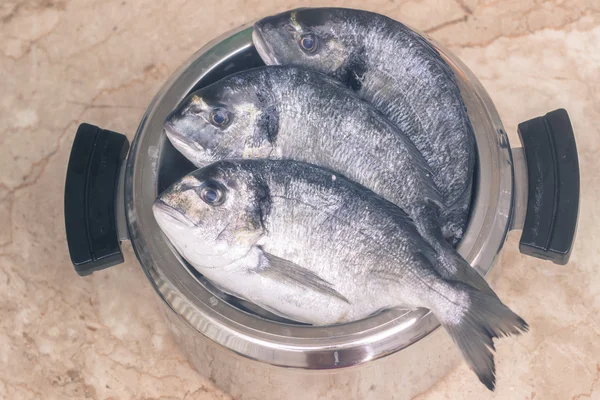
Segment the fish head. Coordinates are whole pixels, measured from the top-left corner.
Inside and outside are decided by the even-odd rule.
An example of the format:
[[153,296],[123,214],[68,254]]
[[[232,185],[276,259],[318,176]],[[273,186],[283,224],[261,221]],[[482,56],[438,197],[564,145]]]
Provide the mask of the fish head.
[[268,142],[255,140],[255,135],[260,135],[261,104],[257,99],[257,92],[255,83],[248,79],[228,77],[191,94],[180,103],[165,120],[164,130],[173,146],[197,167],[202,167],[219,160],[241,158],[248,152],[247,146],[253,147],[254,155],[265,157],[270,151]]
[[313,69],[338,78],[347,73],[355,46],[352,42],[351,31],[345,26],[349,23],[346,18],[342,18],[334,9],[305,8],[286,12],[265,18],[255,23],[253,33],[253,42],[259,54],[265,63],[271,65],[291,65]]
[[264,199],[257,195],[256,182],[252,175],[240,170],[235,163],[225,162],[218,162],[188,174],[162,193],[153,205],[152,210],[158,225],[178,252],[195,267],[208,268],[223,268],[247,254],[264,233],[263,218],[265,214]]

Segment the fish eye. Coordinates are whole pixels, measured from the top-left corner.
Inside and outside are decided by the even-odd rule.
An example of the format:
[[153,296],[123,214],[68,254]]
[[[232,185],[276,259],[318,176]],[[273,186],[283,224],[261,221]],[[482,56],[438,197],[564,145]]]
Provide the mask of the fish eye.
[[225,200],[225,192],[218,184],[210,183],[203,186],[199,189],[199,195],[202,200],[206,203],[212,206],[217,206],[222,204]]
[[305,51],[311,53],[317,50],[318,45],[318,41],[316,37],[312,34],[306,34],[301,37],[299,41],[300,47]]
[[211,112],[210,117],[210,122],[215,126],[219,127],[223,127],[227,125],[230,119],[230,117],[229,113],[226,109],[220,108],[216,108]]

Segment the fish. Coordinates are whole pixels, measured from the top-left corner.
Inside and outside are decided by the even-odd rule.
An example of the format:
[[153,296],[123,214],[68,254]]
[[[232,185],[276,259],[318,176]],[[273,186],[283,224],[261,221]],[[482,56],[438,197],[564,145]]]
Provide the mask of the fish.
[[337,8],[306,8],[289,11],[262,19],[255,23],[253,31],[253,44],[266,65],[289,65],[308,68],[328,74],[352,89],[361,97],[372,104],[407,135],[423,155],[433,174],[432,178],[442,194],[446,207],[441,216],[446,222],[443,226],[444,237],[454,245],[459,244],[467,225],[472,195],[474,170],[476,162],[475,135],[454,72],[437,50],[423,37],[400,22],[376,13],[360,10]]
[[333,171],[305,163],[288,160],[248,159],[219,161],[186,175],[161,194],[152,207],[157,224],[178,253],[207,279],[227,293],[255,304],[281,317],[318,326],[338,324],[363,319],[381,310],[397,308],[408,309],[426,308],[431,310],[459,348],[466,361],[486,387],[493,391],[495,384],[495,370],[492,339],[528,331],[528,324],[494,296],[456,280],[445,279],[437,273],[435,251],[420,235],[410,217],[398,207],[360,185]]
[[198,168],[219,160],[245,158],[289,159],[313,164],[336,171],[366,187],[402,208],[415,221],[420,233],[436,250],[442,262],[438,264],[442,276],[456,278],[474,287],[493,293],[485,280],[465,261],[451,244],[445,240],[439,216],[443,209],[443,200],[433,180],[427,163],[413,142],[371,105],[357,96],[354,92],[327,75],[307,69],[287,66],[267,66],[239,72],[188,95],[166,119],[164,127],[167,137],[176,148]]

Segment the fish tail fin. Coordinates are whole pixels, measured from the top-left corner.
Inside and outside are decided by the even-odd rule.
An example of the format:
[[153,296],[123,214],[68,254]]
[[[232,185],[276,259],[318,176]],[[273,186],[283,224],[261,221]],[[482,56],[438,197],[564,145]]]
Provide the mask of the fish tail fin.
[[[494,349],[493,338],[515,335],[528,331],[528,324],[520,317],[512,311],[496,297],[457,283],[447,282],[455,287],[456,298],[446,302],[434,312],[459,349],[469,366],[473,370],[480,380],[489,390],[493,391],[495,387],[495,366],[493,353]],[[457,313],[457,308],[461,311]]]

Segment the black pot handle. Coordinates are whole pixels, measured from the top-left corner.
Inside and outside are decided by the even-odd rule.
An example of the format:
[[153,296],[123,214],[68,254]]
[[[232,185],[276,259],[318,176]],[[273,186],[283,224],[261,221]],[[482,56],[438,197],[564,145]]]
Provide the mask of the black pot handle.
[[129,142],[124,135],[84,123],[78,127],[72,147],[67,170],[64,199],[64,210],[67,240],[71,260],[76,271],[81,277],[94,272],[123,262],[123,257],[117,232],[117,197],[120,169],[129,148]]
[[528,196],[527,209],[519,249],[524,254],[552,261],[557,264],[566,264],[570,256],[575,236],[578,216],[580,184],[578,156],[573,130],[568,114],[564,109],[558,109],[547,114],[524,122],[519,125],[518,130],[524,149],[528,175]]

